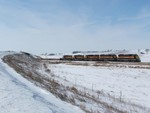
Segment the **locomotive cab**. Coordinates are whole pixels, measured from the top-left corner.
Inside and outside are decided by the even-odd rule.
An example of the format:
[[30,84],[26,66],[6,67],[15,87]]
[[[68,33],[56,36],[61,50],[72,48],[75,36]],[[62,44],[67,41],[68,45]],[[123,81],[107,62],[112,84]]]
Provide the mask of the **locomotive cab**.
[[136,54],[119,54],[118,57],[118,61],[125,62],[141,62],[141,61],[138,55]]

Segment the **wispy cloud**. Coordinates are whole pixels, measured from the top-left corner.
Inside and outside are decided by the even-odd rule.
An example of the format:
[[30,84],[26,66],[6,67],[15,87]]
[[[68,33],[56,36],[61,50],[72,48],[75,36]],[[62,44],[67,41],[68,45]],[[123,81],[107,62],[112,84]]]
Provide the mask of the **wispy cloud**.
[[[126,49],[145,48],[149,47],[150,38],[149,40],[150,33],[144,29],[148,29],[150,14],[149,16],[148,10],[146,11],[141,10],[137,16],[127,16],[123,18],[120,16],[114,18],[112,15],[105,15],[97,12],[97,16],[93,17],[93,13],[92,15],[89,9],[87,13],[84,13],[86,8],[79,8],[77,13],[71,10],[61,7],[62,3],[59,3],[58,8],[52,6],[57,4],[56,3],[52,3],[46,6],[45,5],[49,1],[45,0],[45,3],[41,0],[36,1],[32,0],[32,2],[36,2],[36,5],[45,4],[42,6],[37,6],[33,8],[25,5],[29,3],[16,3],[20,6],[16,6],[9,4],[4,4],[0,5],[0,32],[1,36],[0,40],[0,48],[3,50],[8,50],[12,49],[17,50],[23,50],[35,53],[47,52],[51,51],[52,52],[69,52],[75,50],[93,50],[116,49]],[[42,8],[40,11],[36,8]],[[57,9],[54,11],[52,10]],[[147,19],[147,21],[144,20]]]

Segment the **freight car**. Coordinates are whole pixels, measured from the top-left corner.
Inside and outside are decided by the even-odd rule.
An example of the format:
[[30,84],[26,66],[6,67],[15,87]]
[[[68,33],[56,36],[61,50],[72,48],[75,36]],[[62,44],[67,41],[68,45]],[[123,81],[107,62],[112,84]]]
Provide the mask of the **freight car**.
[[117,60],[121,62],[141,62],[141,61],[138,55],[136,54],[119,54]]

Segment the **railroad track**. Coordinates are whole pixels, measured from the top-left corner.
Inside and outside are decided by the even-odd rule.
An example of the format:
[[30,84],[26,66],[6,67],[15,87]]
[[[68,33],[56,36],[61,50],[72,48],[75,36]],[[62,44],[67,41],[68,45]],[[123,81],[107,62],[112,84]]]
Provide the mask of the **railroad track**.
[[146,69],[150,69],[150,62],[110,62],[96,61],[74,61],[60,60],[56,59],[58,60],[42,60],[42,62],[46,62],[50,64],[63,64],[72,65],[87,66],[94,66],[109,67],[115,67],[130,68],[135,68]]

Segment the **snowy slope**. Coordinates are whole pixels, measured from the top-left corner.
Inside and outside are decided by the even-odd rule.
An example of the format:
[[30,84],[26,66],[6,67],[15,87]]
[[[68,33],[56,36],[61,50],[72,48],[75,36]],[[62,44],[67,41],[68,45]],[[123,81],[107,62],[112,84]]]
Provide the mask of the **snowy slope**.
[[[0,60],[0,81],[1,79],[0,86],[1,86],[0,91],[0,113],[80,113],[84,112],[82,111],[78,108],[72,105],[62,101],[54,96],[50,93],[37,87],[36,86],[25,79],[20,76],[22,75],[17,74],[14,70],[9,67]],[[9,52],[0,52],[0,57],[5,56],[3,55],[12,54]]]

